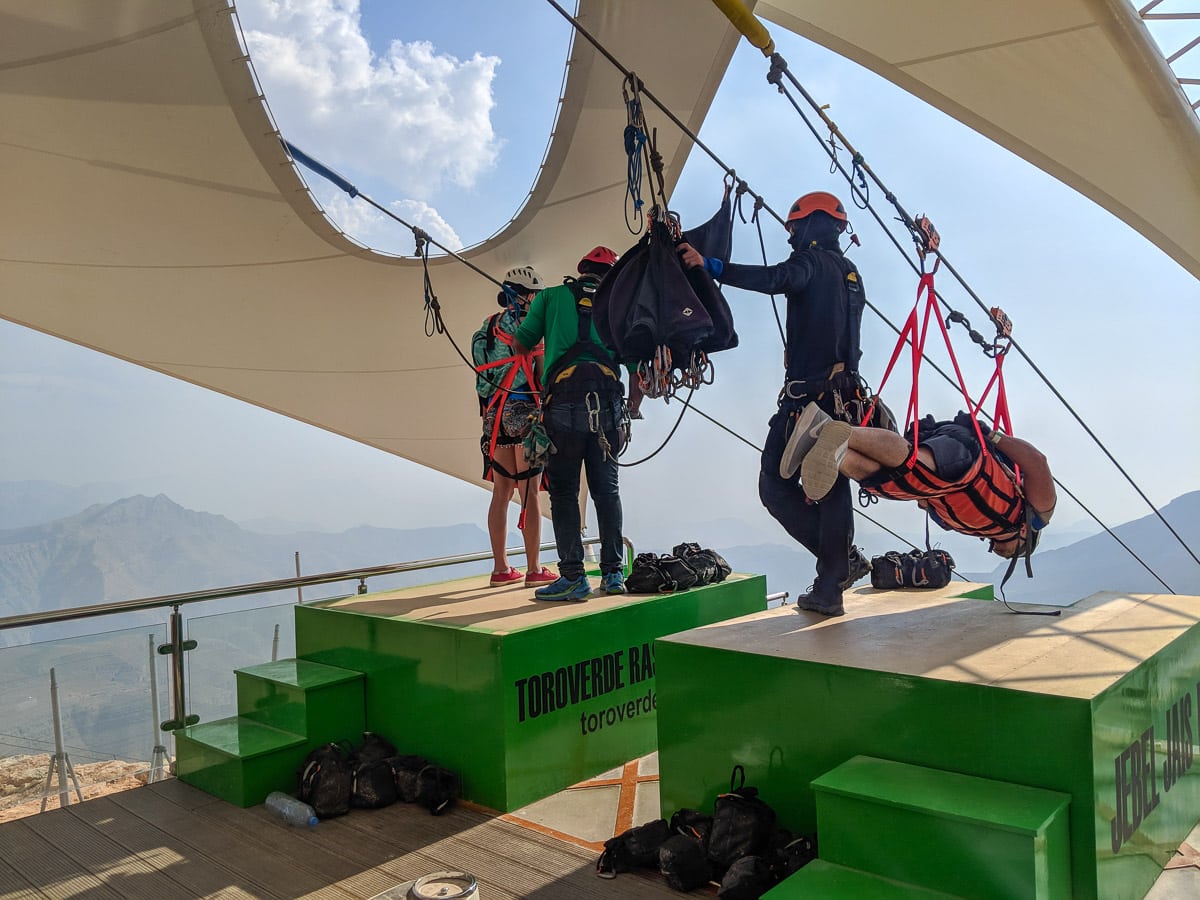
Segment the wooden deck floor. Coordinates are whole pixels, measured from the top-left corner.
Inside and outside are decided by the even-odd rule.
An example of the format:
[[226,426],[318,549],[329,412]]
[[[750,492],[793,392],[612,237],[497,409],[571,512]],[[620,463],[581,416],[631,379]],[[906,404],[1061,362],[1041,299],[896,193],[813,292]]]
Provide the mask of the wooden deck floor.
[[145,898],[151,900],[198,897],[243,898],[368,898],[422,875],[445,869],[465,870],[477,876],[481,900],[575,898],[648,898],[677,896],[657,874],[604,880],[593,874],[596,853],[519,826],[474,808],[460,807],[436,818],[420,807],[398,804],[375,811],[357,810],[309,829],[291,828],[276,821],[262,806],[242,810],[173,779],[0,825],[0,897],[24,900],[38,898]]

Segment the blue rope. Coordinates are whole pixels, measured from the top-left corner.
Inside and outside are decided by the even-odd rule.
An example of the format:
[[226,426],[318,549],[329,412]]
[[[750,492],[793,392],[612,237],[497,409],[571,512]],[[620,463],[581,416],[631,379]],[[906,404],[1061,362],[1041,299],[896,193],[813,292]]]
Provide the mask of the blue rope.
[[640,120],[640,103],[635,99],[627,102],[629,122],[624,131],[624,146],[628,158],[627,175],[627,198],[625,214],[627,227],[635,234],[640,230],[640,224],[636,227],[630,222],[629,201],[632,200],[634,222],[640,223],[644,201],[640,195],[642,176],[642,151],[647,139],[646,133],[635,123]]

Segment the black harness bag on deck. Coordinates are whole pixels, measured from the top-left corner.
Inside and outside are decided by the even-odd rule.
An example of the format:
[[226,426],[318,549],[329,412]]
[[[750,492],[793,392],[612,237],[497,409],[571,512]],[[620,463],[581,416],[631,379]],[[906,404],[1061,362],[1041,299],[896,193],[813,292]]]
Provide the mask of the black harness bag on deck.
[[949,552],[938,549],[915,549],[907,553],[893,551],[871,558],[871,587],[878,589],[919,588],[932,589],[944,587],[950,582],[955,563]]
[[660,847],[671,834],[667,821],[661,818],[629,829],[606,841],[602,852],[596,863],[597,874],[602,877],[613,877],[619,873],[632,871],[638,868],[654,868],[657,864]]
[[658,861],[659,869],[671,888],[685,893],[708,883],[711,878],[710,865],[700,844],[691,838],[682,834],[675,834],[668,838],[660,847]]
[[776,881],[766,858],[759,856],[743,856],[733,862],[722,878],[717,896],[721,900],[757,900],[773,886]]
[[734,861],[743,856],[763,854],[767,849],[775,829],[776,815],[773,809],[757,796],[757,788],[745,786],[745,774],[742,765],[736,765],[731,775],[731,791],[720,795],[715,800],[713,823],[708,846],[708,857],[716,871],[723,874]]
[[349,756],[341,746],[331,742],[316,748],[307,755],[298,774],[297,798],[313,807],[317,816],[322,819],[334,817],[348,813],[350,809],[353,786],[353,768]]

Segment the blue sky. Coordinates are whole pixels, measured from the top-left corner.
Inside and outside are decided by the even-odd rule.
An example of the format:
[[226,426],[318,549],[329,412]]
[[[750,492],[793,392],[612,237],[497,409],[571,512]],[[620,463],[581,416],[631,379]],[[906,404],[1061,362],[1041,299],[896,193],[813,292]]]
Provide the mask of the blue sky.
[[[1156,504],[1200,487],[1194,459],[1200,425],[1199,282],[1131,229],[1055,180],[865,70],[777,28],[770,29],[791,67],[911,213],[929,213],[941,232],[946,256],[985,302],[1010,312],[1020,344]],[[555,115],[569,27],[544,0],[447,0],[419,3],[242,0],[237,8],[265,94],[285,137],[347,175],[366,193],[450,244],[471,245],[493,234],[515,213],[533,183]],[[184,505],[244,520],[270,517],[339,529],[362,523],[400,527],[484,520],[486,493],[344,439],[42,335],[0,322],[0,408],[9,437],[0,448],[4,479],[117,483],[125,492],[166,493]],[[623,473],[627,531],[643,547],[694,539],[685,524],[733,518],[747,541],[788,541],[756,501],[757,453],[698,417],[688,415],[662,455]],[[807,190],[848,191],[801,120],[765,81],[766,60],[742,42],[700,136],[779,211]],[[1059,478],[1111,525],[1150,511],[1035,375],[1014,355],[1006,367],[1015,430],[1044,448]],[[716,357],[717,383],[696,393],[695,405],[758,444],[780,383],[782,350],[768,298],[728,290],[742,345]],[[917,279],[866,213],[852,218],[864,245],[853,252],[873,302],[900,324],[914,301]],[[411,233],[313,178],[307,179],[333,218],[372,247],[411,254]],[[707,157],[695,152],[671,201],[687,226],[708,218],[720,197],[721,173]],[[679,406],[648,403],[627,461],[657,447],[676,420]],[[864,327],[864,375],[877,382],[895,339],[870,313]],[[916,540],[924,521],[906,504],[882,504],[870,512]],[[987,379],[990,364],[956,330],[957,352],[976,391]],[[933,375],[922,384],[923,408],[948,415],[961,401]],[[948,276],[938,289],[979,328],[984,315]],[[734,260],[758,262],[758,237],[748,225],[735,232]],[[1055,524],[1064,530],[1085,515],[1064,497]],[[788,253],[781,228],[765,237],[772,263]],[[908,386],[894,377],[888,402],[903,409]],[[673,127],[648,108],[650,126]]]

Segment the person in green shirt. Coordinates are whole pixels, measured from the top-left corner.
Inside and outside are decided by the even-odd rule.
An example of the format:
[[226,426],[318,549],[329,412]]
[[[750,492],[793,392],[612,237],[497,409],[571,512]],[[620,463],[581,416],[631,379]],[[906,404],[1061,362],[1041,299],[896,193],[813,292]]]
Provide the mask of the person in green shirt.
[[[597,246],[578,263],[579,278],[539,292],[514,336],[518,352],[527,352],[544,340],[545,400],[543,406],[543,425],[554,447],[546,471],[559,564],[559,579],[534,592],[539,600],[578,602],[585,601],[593,589],[584,567],[579,498],[581,471],[586,470],[588,486],[595,506],[600,536],[601,587],[607,594],[624,594],[622,524],[617,455],[627,437],[625,400],[620,367],[600,338],[590,315],[592,298],[600,281],[618,259],[613,250]],[[637,417],[641,396],[635,381],[630,393],[629,415]]]

